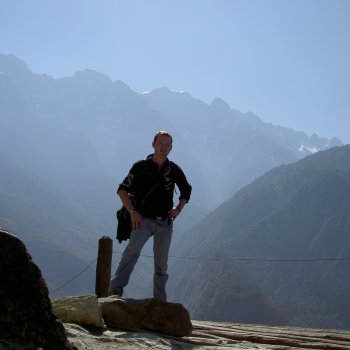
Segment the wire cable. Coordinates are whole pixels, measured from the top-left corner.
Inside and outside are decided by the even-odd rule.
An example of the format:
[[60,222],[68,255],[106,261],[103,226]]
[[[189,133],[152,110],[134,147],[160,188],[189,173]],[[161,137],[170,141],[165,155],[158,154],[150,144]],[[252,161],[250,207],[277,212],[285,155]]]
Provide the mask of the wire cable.
[[[220,258],[190,257],[171,255],[169,255],[169,258],[172,258],[180,260],[193,260],[216,261],[252,261],[275,262],[308,262],[331,261],[350,261],[350,257],[340,258],[320,258],[308,259],[304,258],[298,259],[292,259],[270,258],[242,258],[224,257]],[[91,262],[82,270],[77,274],[69,280],[58,287],[52,291],[49,292],[50,295],[58,291],[76,279],[98,260],[96,258]],[[153,258],[153,255],[140,254],[140,257]],[[122,254],[122,252],[115,251],[113,254]]]
[[90,263],[82,270],[76,275],[69,280],[52,291],[49,292],[49,294],[52,294],[56,292],[64,287],[70,283],[77,278],[84,272],[92,265],[97,261],[97,258]]
[[[255,261],[278,262],[306,262],[329,261],[350,261],[350,257],[340,258],[316,258],[312,259],[302,258],[298,259],[294,258],[289,259],[275,258],[241,258],[225,257],[219,258],[191,257],[169,255],[169,258],[173,258],[181,260],[195,260],[218,261],[225,261],[229,260],[236,261]],[[148,255],[142,254],[139,256],[144,257],[153,258],[153,255]],[[123,254],[117,251],[112,254]]]

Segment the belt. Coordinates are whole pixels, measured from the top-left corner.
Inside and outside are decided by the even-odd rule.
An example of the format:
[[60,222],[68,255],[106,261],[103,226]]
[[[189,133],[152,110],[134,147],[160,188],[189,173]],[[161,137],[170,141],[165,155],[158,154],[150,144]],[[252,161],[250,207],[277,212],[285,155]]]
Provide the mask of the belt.
[[151,218],[158,221],[167,221],[168,219],[168,217],[163,217],[160,216],[156,217]]
[[155,220],[160,222],[163,221],[167,221],[170,219],[167,217],[158,216],[156,217],[147,217],[150,219]]

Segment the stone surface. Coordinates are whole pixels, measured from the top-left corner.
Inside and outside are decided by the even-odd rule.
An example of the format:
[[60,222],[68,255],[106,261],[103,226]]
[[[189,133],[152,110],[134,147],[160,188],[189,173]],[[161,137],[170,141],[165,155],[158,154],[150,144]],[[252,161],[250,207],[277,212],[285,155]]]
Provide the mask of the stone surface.
[[179,337],[184,336],[189,336],[192,331],[192,324],[187,310],[180,304],[171,303],[152,299],[137,300],[129,299],[125,299],[114,297],[100,298],[99,302],[104,320],[107,325],[127,330],[145,330]]
[[54,314],[63,322],[75,323],[83,325],[93,326],[99,328],[104,328],[105,324],[103,319],[101,310],[98,303],[96,295],[83,295],[81,296],[65,297],[58,299],[52,301],[52,306]]
[[32,260],[26,249],[24,243],[17,237],[8,233],[5,229],[0,229],[0,345],[0,349],[36,349],[40,348],[54,350],[62,350],[77,349],[67,339],[67,334],[62,324],[53,314],[50,300],[48,296],[48,289],[46,284],[42,277],[40,270]]
[[109,327],[98,334],[76,324],[66,324],[69,339],[81,350],[113,350],[118,349],[129,350],[146,349],[171,350],[175,349],[180,350],[245,350],[285,350],[308,349],[342,350],[350,349],[350,331],[322,329],[312,329],[244,324],[223,323],[200,321],[193,321],[193,331],[190,337],[177,337],[137,331],[132,332],[123,331]]

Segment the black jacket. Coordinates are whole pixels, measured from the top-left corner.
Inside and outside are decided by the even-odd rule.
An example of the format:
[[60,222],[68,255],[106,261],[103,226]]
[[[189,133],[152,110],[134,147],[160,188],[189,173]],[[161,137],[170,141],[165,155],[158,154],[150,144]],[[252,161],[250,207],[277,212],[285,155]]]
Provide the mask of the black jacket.
[[166,218],[169,210],[173,207],[173,196],[176,183],[180,193],[179,199],[183,198],[189,201],[191,194],[192,187],[188,182],[185,175],[180,167],[174,162],[168,160],[160,170],[158,166],[152,159],[152,154],[147,159],[136,162],[132,167],[123,182],[119,185],[118,190],[124,189],[136,199],[136,208],[143,216],[152,218],[160,216]]

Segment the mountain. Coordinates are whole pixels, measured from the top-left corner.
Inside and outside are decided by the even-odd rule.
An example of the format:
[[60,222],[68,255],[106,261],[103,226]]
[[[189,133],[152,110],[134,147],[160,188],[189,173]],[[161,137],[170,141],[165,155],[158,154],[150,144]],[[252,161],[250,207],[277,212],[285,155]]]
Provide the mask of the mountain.
[[[98,237],[96,233],[102,231],[101,225],[94,221],[73,202],[43,180],[19,167],[10,160],[0,154],[1,171],[0,176],[0,227],[5,227],[25,241],[30,253],[41,269],[50,287],[50,291],[56,289],[67,280],[67,276],[72,277],[72,274],[77,274],[93,260],[96,255]],[[94,273],[91,268],[79,281],[64,288],[57,295],[71,294],[79,290],[91,291],[94,287]]]
[[187,93],[176,93],[164,87],[142,95],[147,102],[155,109],[167,116],[170,120],[174,121],[189,144],[191,150],[196,157],[201,160],[202,174],[207,180],[211,188],[215,181],[215,190],[211,194],[210,200],[215,204],[220,203],[232,196],[235,192],[272,168],[279,165],[293,162],[317,151],[329,148],[341,144],[340,140],[334,139],[329,140],[313,135],[309,137],[304,133],[266,123],[252,113],[244,114],[231,108],[226,102],[219,98],[214,99],[210,106],[199,100],[193,98]]
[[[45,242],[48,250],[57,255],[57,261],[62,259],[62,252],[76,256],[88,263],[96,253],[97,239],[105,234],[114,237],[116,225],[115,213],[120,204],[115,191],[134,161],[142,159],[152,151],[151,144],[154,133],[161,129],[168,129],[174,136],[174,147],[170,158],[183,168],[194,189],[190,204],[175,223],[174,243],[182,241],[186,230],[198,223],[212,210],[229,198],[241,188],[260,176],[273,167],[294,162],[308,154],[342,144],[339,140],[328,140],[314,135],[310,137],[303,133],[265,123],[251,113],[241,113],[231,108],[226,102],[217,97],[210,105],[194,98],[188,93],[174,92],[165,87],[143,94],[138,94],[121,81],[112,82],[107,76],[89,69],[77,72],[74,76],[56,79],[46,75],[38,75],[31,72],[24,62],[14,56],[0,54],[0,154],[3,160],[1,167],[2,173],[11,172],[4,184],[16,179],[12,185],[3,185],[1,194],[0,221],[3,226],[20,227],[17,231],[31,238],[33,251],[42,252],[41,245]],[[145,276],[139,283],[136,273],[129,290],[133,294],[148,290],[144,285]],[[153,265],[147,262],[148,270],[140,266],[139,275],[148,276]],[[66,274],[68,280],[71,276],[71,269],[67,265]],[[54,269],[55,265],[46,268]]]
[[[349,288],[350,248],[349,222],[350,204],[350,144],[317,153],[292,164],[277,167],[239,191],[184,235],[183,241],[174,248],[180,256],[188,256],[194,252],[204,260],[221,257],[226,258],[231,265],[231,269],[220,272],[219,266],[212,275],[205,264],[199,264],[194,268],[189,264],[177,268],[181,271],[173,271],[173,275],[182,277],[174,280],[171,288],[175,291],[173,298],[185,303],[189,298],[191,312],[203,319],[211,319],[216,310],[222,309],[230,305],[238,305],[251,313],[251,317],[256,317],[256,310],[251,310],[251,301],[238,303],[236,290],[246,291],[250,295],[249,289],[241,281],[240,274],[244,276],[284,314],[293,325],[308,327],[317,327],[350,328],[350,306],[346,292]],[[205,286],[210,281],[216,281],[220,274],[220,282],[215,284],[216,296],[226,295],[226,300],[222,301],[220,297],[213,298],[210,289]],[[183,291],[193,287],[193,280],[201,292],[195,300],[192,295],[180,293],[179,288]],[[220,321],[245,322],[239,316],[227,319],[222,312]],[[204,310],[201,306],[204,301],[211,299],[212,309]],[[207,278],[197,279],[198,269]],[[214,260],[210,264],[220,266],[223,262]]]
[[[26,168],[49,179],[69,193],[82,178],[93,183],[89,176],[97,170],[110,178],[109,185],[115,187],[130,167],[133,161],[144,158],[151,150],[152,137],[158,129],[168,129],[174,136],[174,147],[171,157],[179,162],[194,185],[193,203],[208,211],[233,195],[236,191],[273,167],[294,161],[313,152],[341,144],[340,140],[328,140],[315,135],[308,137],[303,133],[265,123],[251,113],[244,114],[232,109],[225,101],[217,98],[209,105],[193,97],[188,93],[175,92],[165,88],[156,89],[148,93],[137,94],[121,81],[112,82],[107,76],[89,69],[78,72],[72,77],[54,79],[46,75],[34,75],[23,62],[14,56],[0,55],[0,90],[2,97],[0,107],[2,128],[7,131],[7,136],[0,146],[6,143],[11,155],[18,157]],[[99,196],[98,191],[92,191],[95,198]],[[21,130],[16,129],[16,125],[22,125]],[[77,197],[85,192],[80,190]],[[85,205],[86,200],[80,202]]]

